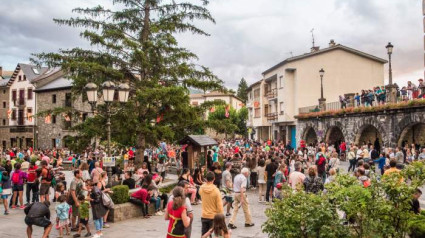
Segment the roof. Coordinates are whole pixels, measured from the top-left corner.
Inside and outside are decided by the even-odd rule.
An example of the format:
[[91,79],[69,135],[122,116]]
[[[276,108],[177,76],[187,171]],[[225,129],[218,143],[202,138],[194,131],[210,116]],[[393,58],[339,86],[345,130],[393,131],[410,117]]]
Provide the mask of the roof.
[[10,77],[10,81],[8,83],[9,86],[13,83],[18,74],[20,70],[22,70],[28,81],[32,83],[35,79],[39,77],[43,74],[48,71],[48,67],[39,67],[34,65],[19,63],[15,69],[11,78]]
[[7,79],[0,79],[0,87],[2,87],[7,86],[7,85],[9,81],[8,77]]
[[193,144],[197,146],[207,146],[218,145],[217,141],[216,141],[207,135],[189,135],[180,141],[180,144]]
[[247,89],[248,92],[253,86],[254,86],[261,83],[262,80],[260,80],[250,85]]
[[59,78],[54,80],[41,87],[33,91],[38,92],[39,92],[55,90],[59,90],[68,89],[72,88],[72,85],[73,81],[69,79],[62,77]]
[[383,64],[387,63],[388,61],[384,59],[374,56],[358,50],[339,44],[336,45],[316,51],[297,56],[289,58],[268,69],[262,73],[263,75],[269,73],[269,72],[278,68],[290,62],[291,62],[303,59],[321,54],[335,50],[343,50],[347,52],[352,53],[365,58],[376,61]]
[[10,78],[13,74],[14,71],[7,71],[3,70],[2,73],[2,75],[0,75],[1,78],[3,75],[3,78]]

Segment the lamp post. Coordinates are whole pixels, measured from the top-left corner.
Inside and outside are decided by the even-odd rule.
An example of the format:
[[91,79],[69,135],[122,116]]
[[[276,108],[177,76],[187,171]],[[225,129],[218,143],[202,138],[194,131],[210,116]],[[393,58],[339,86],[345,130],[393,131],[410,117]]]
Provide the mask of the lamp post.
[[323,96],[323,78],[325,71],[324,72],[323,67],[319,72],[320,77],[321,81],[321,99],[325,98]]
[[392,85],[392,71],[391,60],[391,56],[393,49],[394,46],[389,42],[386,47],[389,59],[389,85]]
[[[112,81],[107,81],[102,84],[102,89],[103,101],[105,102],[106,110],[106,115],[107,123],[106,121],[107,137],[107,151],[108,157],[111,157],[111,150],[110,146],[111,138],[111,118],[112,114],[111,109],[111,105],[114,100],[115,91],[118,90],[118,101],[121,103],[127,103],[128,99],[130,88],[128,84],[124,83],[120,84],[117,88]],[[85,88],[87,95],[88,101],[91,106],[92,111],[94,112],[97,103],[98,97],[98,88],[96,84],[92,83],[88,83]],[[108,183],[111,187],[112,183],[112,170],[110,166],[107,167]]]

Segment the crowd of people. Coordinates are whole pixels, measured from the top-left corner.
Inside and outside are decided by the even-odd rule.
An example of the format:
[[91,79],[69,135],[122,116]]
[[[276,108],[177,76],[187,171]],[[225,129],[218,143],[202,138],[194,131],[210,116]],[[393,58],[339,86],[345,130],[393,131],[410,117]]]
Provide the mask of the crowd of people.
[[[109,227],[107,219],[110,208],[107,195],[112,193],[111,185],[126,184],[131,190],[130,202],[140,206],[144,217],[148,219],[153,215],[165,217],[169,222],[167,237],[191,237],[192,225],[194,220],[193,207],[200,204],[202,211],[200,219],[202,228],[202,237],[231,237],[231,229],[237,229],[236,223],[239,209],[243,209],[245,220],[245,227],[252,227],[251,204],[247,195],[249,191],[256,193],[260,204],[283,198],[282,191],[283,186],[287,185],[295,191],[303,190],[309,193],[318,193],[324,189],[326,183],[331,183],[341,171],[341,158],[347,159],[349,163],[348,173],[352,172],[362,186],[370,186],[372,174],[376,173],[383,176],[400,171],[405,165],[414,161],[425,159],[425,148],[415,144],[394,148],[380,148],[379,143],[360,145],[347,145],[344,141],[337,146],[320,143],[307,145],[301,140],[299,148],[292,148],[291,143],[268,141],[259,142],[241,139],[237,140],[224,140],[208,150],[206,158],[196,161],[194,170],[189,168],[188,153],[185,145],[181,146],[167,145],[164,141],[145,151],[143,161],[140,166],[135,163],[135,152],[133,148],[116,152],[122,158],[123,170],[119,162],[112,172],[112,181],[108,181],[108,174],[103,170],[102,159],[106,154],[101,150],[89,151],[79,155],[60,150],[45,151],[13,149],[2,152],[3,164],[1,168],[1,196],[4,206],[4,214],[8,215],[12,209],[21,209],[25,211],[28,237],[32,237],[32,225],[46,228],[43,237],[47,237],[53,227],[59,230],[60,237],[74,232],[73,237],[81,237],[86,229],[84,237],[102,237],[105,228]],[[159,185],[165,181],[170,166],[176,167],[178,175],[177,185],[170,194],[160,192]],[[66,163],[71,164],[73,175],[72,182],[68,185],[61,167]],[[414,212],[419,212],[420,208],[417,201],[422,192],[418,190],[411,205]],[[52,221],[49,206],[55,202],[56,220]],[[92,234],[89,224],[90,218],[93,222],[95,230]],[[150,203],[154,208],[154,213],[149,215],[148,208]],[[23,197],[24,185],[26,198],[26,204]]]
[[[357,106],[372,106],[376,104],[378,105],[382,105],[386,103],[388,98],[388,89],[384,86],[378,86],[372,89],[361,90],[361,93],[356,93],[353,99],[353,105]],[[410,81],[408,81],[407,86],[400,87],[395,83],[396,89],[396,95],[399,101],[404,101],[423,98],[425,97],[425,85],[422,78],[418,80],[418,85],[416,85]],[[339,97],[339,101],[341,105],[341,108],[346,108],[349,103],[350,103],[350,99],[344,96],[340,95]]]

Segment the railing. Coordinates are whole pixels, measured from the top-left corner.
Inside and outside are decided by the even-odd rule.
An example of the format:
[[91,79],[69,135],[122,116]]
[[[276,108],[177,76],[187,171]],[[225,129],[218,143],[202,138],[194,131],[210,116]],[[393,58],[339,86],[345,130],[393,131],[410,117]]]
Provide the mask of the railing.
[[[377,106],[380,104],[375,100],[371,102],[373,103],[366,105],[365,103],[364,105],[360,103],[360,104],[354,99],[350,100],[347,100],[345,104],[341,103],[340,101],[328,103],[326,103],[324,108],[325,109],[321,110],[319,105],[305,107],[299,108],[299,114],[304,114],[312,112],[327,111],[339,110],[345,107],[360,107]],[[397,103],[401,102],[403,101],[397,101]]]
[[267,120],[270,121],[274,121],[278,119],[278,113],[276,112],[272,113],[270,113],[266,114]]
[[15,106],[24,106],[25,104],[25,98],[20,98],[13,100],[14,107]]
[[277,88],[275,88],[270,90],[266,93],[266,97],[269,99],[273,99],[277,98]]

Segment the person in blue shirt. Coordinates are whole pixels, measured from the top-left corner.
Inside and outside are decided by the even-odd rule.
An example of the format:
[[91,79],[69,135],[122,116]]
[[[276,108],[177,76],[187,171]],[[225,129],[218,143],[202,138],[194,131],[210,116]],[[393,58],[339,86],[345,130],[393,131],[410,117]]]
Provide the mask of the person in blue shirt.
[[360,100],[361,98],[358,92],[357,94],[356,92],[356,96],[354,98],[356,101],[357,102],[357,106],[360,106],[361,101]]
[[384,154],[382,153],[381,152],[379,158],[373,161],[374,163],[378,163],[378,167],[381,171],[381,175],[385,174],[384,173],[384,169],[386,162],[386,157],[382,155]]

